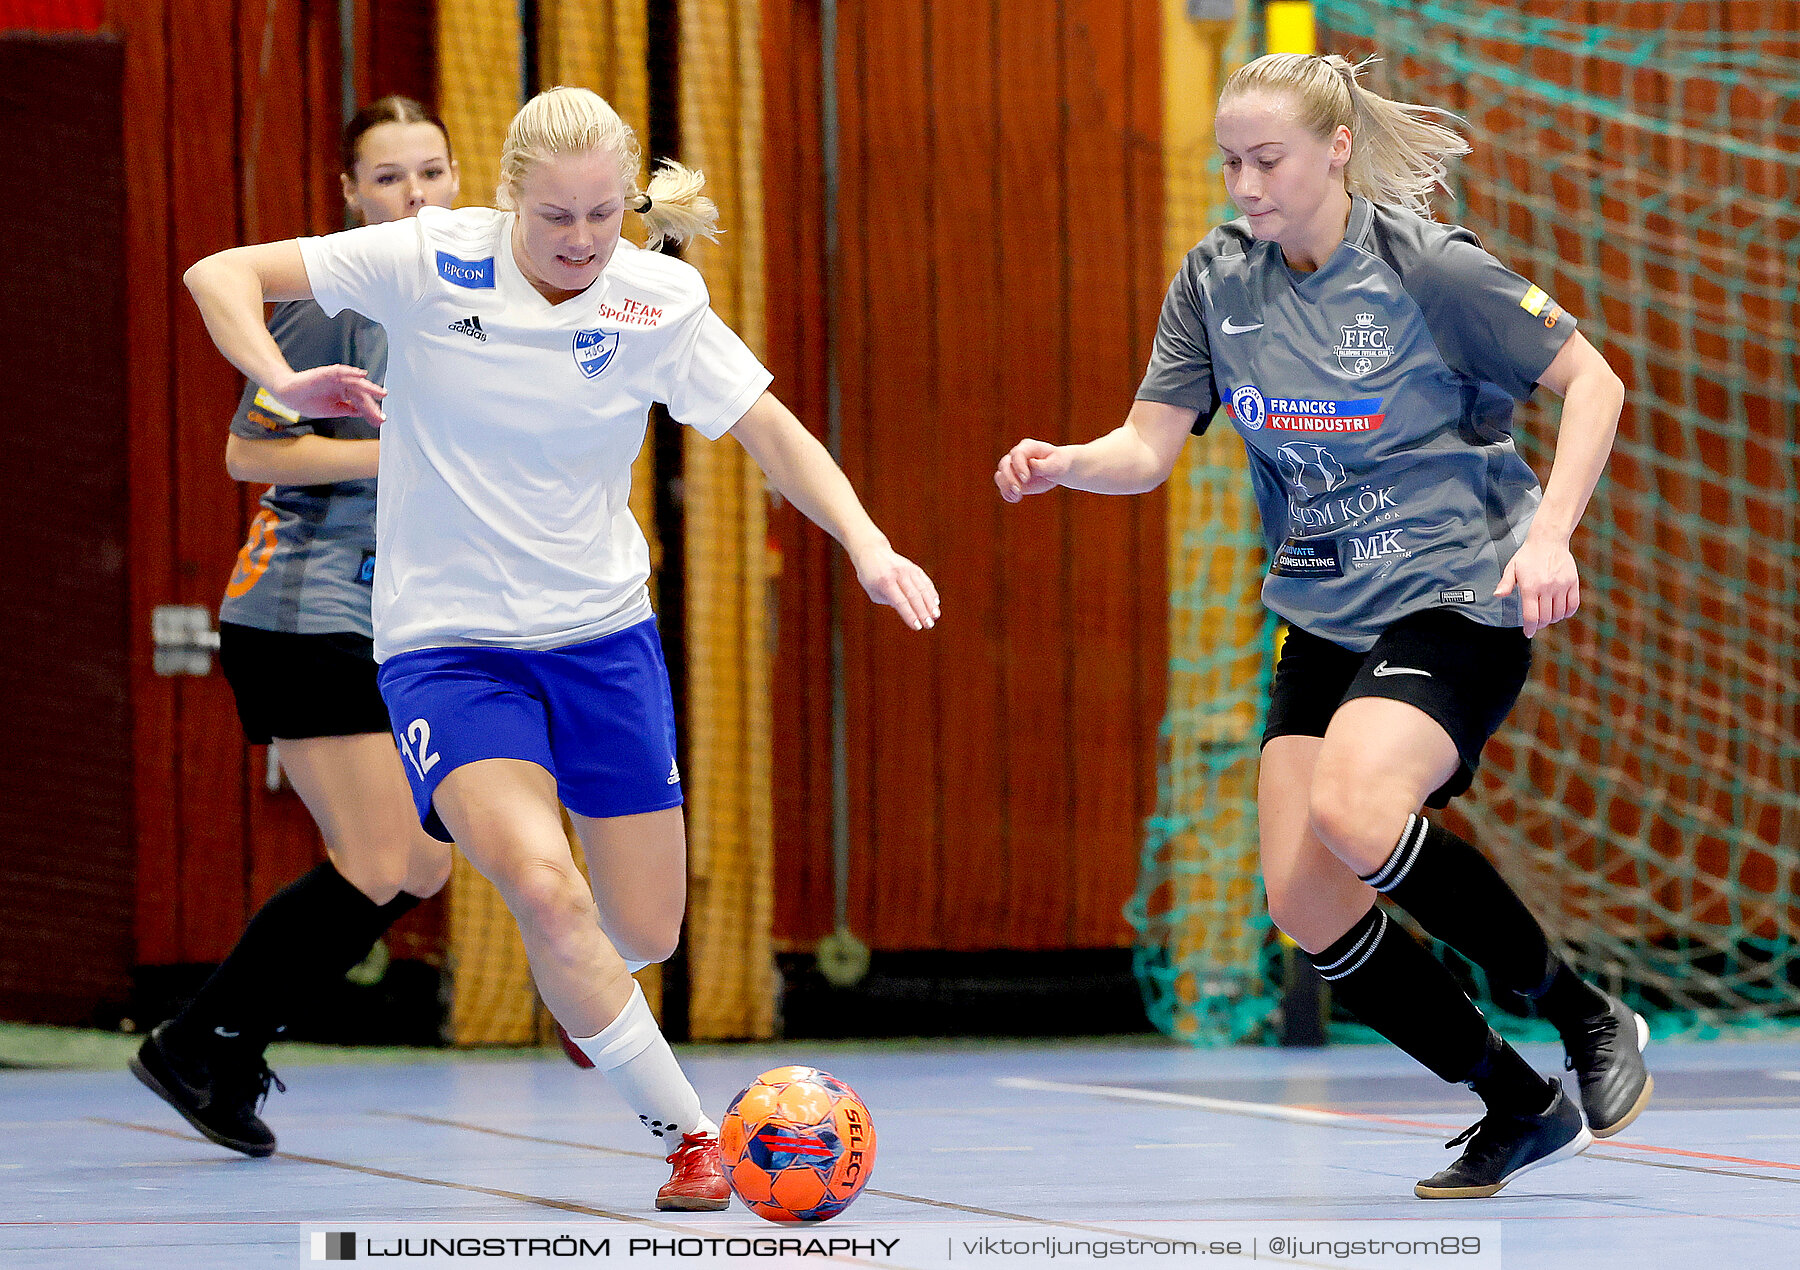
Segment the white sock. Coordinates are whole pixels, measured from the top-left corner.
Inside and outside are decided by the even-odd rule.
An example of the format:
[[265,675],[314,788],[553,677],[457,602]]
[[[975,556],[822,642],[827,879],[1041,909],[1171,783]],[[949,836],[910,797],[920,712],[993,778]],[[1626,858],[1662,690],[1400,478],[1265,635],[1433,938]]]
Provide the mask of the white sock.
[[634,984],[631,998],[619,1016],[596,1036],[570,1039],[605,1074],[651,1132],[668,1147],[678,1146],[682,1135],[699,1132],[717,1135],[717,1125],[704,1115],[696,1092],[683,1074],[638,985]]

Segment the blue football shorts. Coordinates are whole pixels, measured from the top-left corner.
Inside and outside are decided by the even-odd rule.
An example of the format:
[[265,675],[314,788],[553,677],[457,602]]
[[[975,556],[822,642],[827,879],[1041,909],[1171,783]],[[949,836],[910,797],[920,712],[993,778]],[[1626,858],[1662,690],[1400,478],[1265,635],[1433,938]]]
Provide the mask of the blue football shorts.
[[381,666],[378,677],[422,825],[437,839],[451,841],[432,804],[439,783],[456,768],[484,759],[507,758],[537,763],[553,774],[562,803],[573,812],[593,819],[638,814],[678,807],[684,801],[676,758],[676,731],[672,698],[655,618],[594,640],[557,649],[533,650],[492,647],[441,647],[394,655]]

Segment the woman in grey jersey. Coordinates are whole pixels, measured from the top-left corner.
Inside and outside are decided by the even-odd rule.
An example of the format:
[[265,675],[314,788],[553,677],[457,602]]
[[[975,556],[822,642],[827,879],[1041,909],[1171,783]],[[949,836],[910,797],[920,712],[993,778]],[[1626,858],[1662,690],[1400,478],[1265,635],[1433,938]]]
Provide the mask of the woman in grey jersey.
[[[140,1079],[215,1142],[256,1157],[271,1154],[276,1140],[257,1113],[272,1080],[262,1052],[306,998],[360,962],[391,923],[442,887],[450,870],[450,848],[421,831],[376,682],[370,623],[379,433],[360,416],[306,419],[251,383],[232,422],[225,463],[234,479],[269,483],[221,605],[221,660],[249,741],[274,745],[291,781],[320,827],[330,859],[267,901],[194,1001],[148,1037],[130,1065]],[[449,208],[459,188],[457,167],[442,123],[416,101],[390,95],[363,108],[344,128],[341,186],[352,216],[369,225],[409,218],[426,204]],[[381,326],[348,310],[332,319],[310,300],[277,305],[269,325],[289,363],[300,369],[345,364],[363,368],[376,384],[385,378],[388,342]]]
[[[1488,1106],[1457,1162],[1414,1188],[1421,1198],[1485,1198],[1522,1171],[1571,1156],[1630,1124],[1650,1098],[1643,1019],[1575,976],[1509,886],[1476,849],[1423,815],[1468,788],[1483,746],[1510,710],[1528,673],[1531,635],[1576,611],[1580,588],[1569,539],[1610,453],[1624,386],[1551,297],[1488,255],[1469,231],[1431,221],[1427,195],[1465,144],[1436,109],[1391,102],[1359,84],[1357,67],[1336,56],[1267,55],[1235,72],[1222,92],[1215,125],[1227,187],[1243,218],[1215,229],[1190,253],[1168,291],[1149,368],[1125,425],[1083,446],[1023,440],[1000,461],[994,480],[1008,502],[1060,485],[1107,494],[1148,491],[1168,478],[1188,434],[1204,431],[1222,403],[1245,444],[1272,561],[1262,598],[1290,624],[1272,690],[1259,787],[1260,858],[1273,920],[1307,952],[1342,1004],[1445,1080],[1468,1083]],[[1497,1036],[1444,968],[1376,903],[1382,895],[1484,969],[1493,984],[1555,1022],[1579,1080],[1579,1108]],[[1553,470],[1543,489],[1511,442],[1512,408],[1541,384],[1564,398]]]

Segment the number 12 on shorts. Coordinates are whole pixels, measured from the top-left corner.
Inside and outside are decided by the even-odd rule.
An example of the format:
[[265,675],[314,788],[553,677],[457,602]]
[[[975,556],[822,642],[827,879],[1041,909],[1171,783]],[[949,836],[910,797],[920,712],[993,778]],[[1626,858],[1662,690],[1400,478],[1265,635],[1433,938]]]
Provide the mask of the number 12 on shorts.
[[441,755],[430,750],[430,725],[423,717],[413,720],[397,738],[401,751],[412,765],[422,782],[433,767],[439,762]]

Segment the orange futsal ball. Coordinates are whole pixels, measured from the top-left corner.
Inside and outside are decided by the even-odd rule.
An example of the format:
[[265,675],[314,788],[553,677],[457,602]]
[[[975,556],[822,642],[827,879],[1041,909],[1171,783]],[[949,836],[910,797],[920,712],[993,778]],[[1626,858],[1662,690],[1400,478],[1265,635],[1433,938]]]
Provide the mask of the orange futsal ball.
[[877,1137],[866,1106],[852,1088],[825,1072],[805,1066],[789,1066],[766,1071],[732,1101],[720,1125],[720,1148],[725,1175],[733,1192],[753,1213],[775,1222],[825,1221],[844,1211],[862,1190],[873,1169]]

